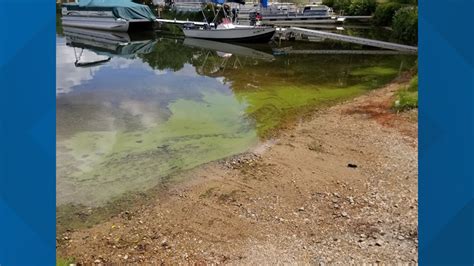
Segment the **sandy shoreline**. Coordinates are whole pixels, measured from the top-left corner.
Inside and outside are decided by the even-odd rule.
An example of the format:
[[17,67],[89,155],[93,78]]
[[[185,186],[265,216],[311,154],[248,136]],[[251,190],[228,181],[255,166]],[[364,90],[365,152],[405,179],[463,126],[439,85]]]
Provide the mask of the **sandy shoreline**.
[[192,180],[172,187],[148,204],[123,212],[110,220],[97,225],[58,236],[57,246],[58,256],[73,259],[78,263],[211,263],[253,264],[296,263],[334,263],[417,262],[418,249],[417,210],[418,145],[416,111],[400,114],[392,113],[389,108],[393,94],[400,85],[396,82],[351,100],[317,112],[305,118],[293,127],[283,131],[271,147],[260,153],[250,153],[223,161],[211,163],[192,171]]

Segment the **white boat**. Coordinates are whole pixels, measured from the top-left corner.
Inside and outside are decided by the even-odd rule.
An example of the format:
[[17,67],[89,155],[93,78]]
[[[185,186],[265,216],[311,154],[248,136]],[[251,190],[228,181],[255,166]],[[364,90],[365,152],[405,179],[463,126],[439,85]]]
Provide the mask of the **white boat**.
[[125,32],[147,30],[153,30],[157,23],[156,18],[151,10],[148,6],[137,4],[129,0],[110,0],[106,1],[100,0],[79,0],[77,3],[63,4],[62,9],[62,26],[76,27],[101,30]]
[[252,26],[236,25],[229,22],[224,23],[220,24],[216,27],[209,26],[199,27],[187,27],[183,28],[184,35],[189,38],[193,38],[213,40],[219,41],[238,42],[266,42],[270,41],[273,36],[275,32],[275,28],[271,27],[256,26]]

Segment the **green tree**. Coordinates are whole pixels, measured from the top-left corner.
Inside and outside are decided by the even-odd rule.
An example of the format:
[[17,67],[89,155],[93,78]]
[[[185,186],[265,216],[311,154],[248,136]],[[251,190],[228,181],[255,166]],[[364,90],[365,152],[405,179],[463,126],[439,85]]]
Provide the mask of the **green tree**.
[[373,21],[375,25],[384,26],[391,26],[393,19],[393,17],[397,10],[399,10],[402,6],[402,4],[395,2],[389,2],[385,3],[382,3],[378,5],[377,6],[374,14]]
[[418,40],[418,7],[405,7],[398,10],[394,15],[392,25],[394,37],[400,41],[407,44],[417,44]]
[[372,15],[374,12],[376,8],[377,4],[376,5],[376,0],[352,0],[349,6],[348,11],[348,15],[360,16],[365,15]]
[[343,13],[347,15],[371,15],[375,10],[377,4],[375,0],[323,0],[323,4],[332,7],[336,12]]
[[418,1],[416,0],[390,0],[389,2],[401,4],[408,5],[417,5],[418,3]]
[[322,3],[322,4],[330,7],[334,7],[334,4],[335,0],[323,0]]
[[333,9],[336,11],[343,13],[347,13],[351,4],[351,0],[334,0]]

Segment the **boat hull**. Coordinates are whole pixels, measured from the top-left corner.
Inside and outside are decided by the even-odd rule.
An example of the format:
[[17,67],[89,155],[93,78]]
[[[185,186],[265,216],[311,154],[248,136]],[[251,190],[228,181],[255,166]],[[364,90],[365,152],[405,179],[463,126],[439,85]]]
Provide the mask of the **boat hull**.
[[270,41],[273,36],[275,32],[275,28],[259,27],[236,27],[238,28],[226,29],[205,30],[201,29],[182,29],[186,37],[211,40],[231,42],[266,42]]
[[141,31],[152,30],[156,27],[156,23],[153,21],[142,19],[132,20],[128,21],[111,17],[91,17],[81,16],[69,15],[62,17],[62,25],[64,26],[84,28],[98,30],[102,30],[122,32],[128,32]]

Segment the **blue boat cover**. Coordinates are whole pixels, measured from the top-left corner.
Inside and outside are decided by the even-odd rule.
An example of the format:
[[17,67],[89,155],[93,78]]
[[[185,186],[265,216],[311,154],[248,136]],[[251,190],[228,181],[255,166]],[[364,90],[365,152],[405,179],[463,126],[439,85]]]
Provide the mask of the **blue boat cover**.
[[268,6],[268,0],[260,0],[261,5],[263,8],[267,8]]
[[118,18],[122,18],[127,20],[136,19],[142,19],[155,20],[156,18],[152,11],[148,6],[135,3],[130,0],[78,0],[78,6],[87,10],[88,8],[92,9],[97,8],[111,8],[114,16]]
[[212,0],[213,3],[220,4],[224,4],[225,0]]

